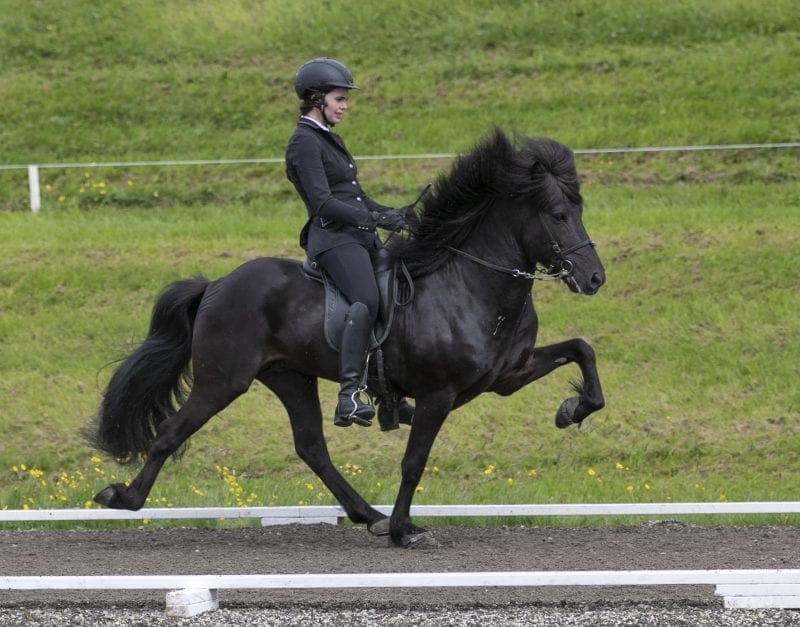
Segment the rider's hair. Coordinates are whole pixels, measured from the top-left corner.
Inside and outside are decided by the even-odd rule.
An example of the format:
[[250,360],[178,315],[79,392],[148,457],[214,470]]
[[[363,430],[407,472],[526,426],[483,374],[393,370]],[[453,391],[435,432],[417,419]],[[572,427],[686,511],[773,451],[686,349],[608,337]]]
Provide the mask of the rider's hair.
[[300,115],[307,115],[313,108],[321,108],[324,102],[325,93],[317,90],[308,90],[304,95],[304,97],[301,101],[299,107]]

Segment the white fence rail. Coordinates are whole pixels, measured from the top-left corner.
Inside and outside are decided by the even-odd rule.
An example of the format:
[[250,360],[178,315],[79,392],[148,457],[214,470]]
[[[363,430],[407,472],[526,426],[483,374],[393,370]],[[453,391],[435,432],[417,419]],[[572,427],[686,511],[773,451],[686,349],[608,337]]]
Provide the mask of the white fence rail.
[[[649,503],[575,504],[498,504],[476,505],[412,505],[411,515],[417,517],[495,517],[646,516],[760,514],[800,514],[800,501],[755,501],[751,502],[683,502]],[[0,522],[174,519],[260,518],[263,525],[322,522],[335,524],[346,517],[345,511],[338,505],[324,506],[207,507],[195,508],[146,508],[136,511],[105,509],[81,509],[77,508],[57,509],[0,510]],[[375,508],[388,516],[392,511],[392,505],[379,505]]]
[[[243,159],[177,160],[137,161],[115,161],[82,163],[78,162],[29,164],[25,165],[15,164],[0,165],[0,170],[20,170],[27,169],[30,198],[30,205],[32,213],[38,213],[41,207],[41,197],[39,183],[39,173],[40,169],[106,168],[161,167],[219,165],[272,164],[283,164],[284,158],[249,158]],[[767,149],[800,148],[800,142],[781,142],[775,143],[725,144],[647,147],[628,147],[585,149],[576,149],[573,153],[587,155],[608,154],[682,152]],[[456,153],[422,153],[424,154],[368,155],[354,157],[358,161],[383,160],[420,160],[453,159]]]
[[[716,585],[716,595],[724,597],[725,608],[800,608],[800,569],[777,570],[546,571],[514,572],[297,574],[92,576],[0,576],[0,590],[149,589],[167,589],[166,610],[169,615],[188,617],[220,607],[217,589],[358,588],[405,587],[582,586]],[[800,501],[770,502],[657,503],[623,504],[519,504],[497,505],[418,505],[411,508],[412,515],[418,517],[459,517],[638,516],[717,514],[800,514]],[[104,509],[0,510],[0,522],[92,520],[247,518],[260,518],[263,525],[324,522],[336,524],[344,518],[346,512],[340,506],[284,506],[268,507],[146,508],[135,512]],[[376,508],[389,515],[393,506],[385,505]]]
[[121,589],[174,590],[166,595],[166,610],[169,615],[188,617],[219,607],[217,589],[294,589],[462,587],[631,586],[662,585],[715,585],[717,596],[723,596],[725,608],[800,608],[800,569],[722,570],[542,571],[446,572],[356,573],[217,575],[7,576],[0,576],[0,590],[100,590]]

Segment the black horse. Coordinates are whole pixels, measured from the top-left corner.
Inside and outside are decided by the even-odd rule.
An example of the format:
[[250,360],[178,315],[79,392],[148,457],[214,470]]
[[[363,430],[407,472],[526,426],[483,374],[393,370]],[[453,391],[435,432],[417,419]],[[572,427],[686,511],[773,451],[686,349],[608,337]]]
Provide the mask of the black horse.
[[363,523],[375,535],[389,535],[397,546],[410,546],[427,535],[411,522],[410,505],[435,439],[448,413],[486,391],[506,395],[568,363],[577,363],[583,376],[575,397],[564,400],[555,417],[559,428],[578,423],[605,404],[591,346],[582,339],[574,339],[534,349],[538,324],[532,300],[532,282],[539,277],[562,279],[573,292],[594,295],[605,280],[603,267],[582,224],[582,199],[572,151],[548,139],[523,139],[514,143],[497,129],[471,152],[457,159],[449,175],[441,176],[417,213],[407,237],[388,242],[393,255],[404,261],[413,280],[413,301],[395,310],[392,330],[384,344],[386,378],[397,393],[415,399],[416,409],[402,464],[402,478],[391,518],[372,508],[347,482],[332,463],[324,439],[317,378],[338,380],[338,360],[323,334],[323,287],[305,276],[298,261],[276,258],[250,260],[216,282],[201,277],[174,282],[155,303],[147,339],[114,371],[89,436],[95,446],[118,459],[134,462],[144,458],[144,466],[130,484],[110,484],[94,500],[110,508],[141,509],[166,458],[181,451],[187,439],[258,380],[278,396],[289,414],[296,451],[335,496],[353,523]]

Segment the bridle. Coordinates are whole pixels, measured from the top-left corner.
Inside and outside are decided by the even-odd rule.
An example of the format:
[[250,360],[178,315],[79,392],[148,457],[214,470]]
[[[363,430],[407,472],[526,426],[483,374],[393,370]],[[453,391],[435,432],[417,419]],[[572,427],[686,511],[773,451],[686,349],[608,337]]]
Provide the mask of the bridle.
[[474,262],[494,270],[511,276],[515,278],[522,278],[528,280],[560,280],[568,277],[572,274],[574,267],[572,262],[565,256],[587,246],[595,247],[595,241],[587,239],[565,249],[561,246],[540,212],[538,216],[542,227],[550,240],[550,246],[554,254],[555,260],[551,265],[542,272],[529,272],[516,268],[510,268],[490,262],[448,245],[444,246],[446,250],[460,255]]

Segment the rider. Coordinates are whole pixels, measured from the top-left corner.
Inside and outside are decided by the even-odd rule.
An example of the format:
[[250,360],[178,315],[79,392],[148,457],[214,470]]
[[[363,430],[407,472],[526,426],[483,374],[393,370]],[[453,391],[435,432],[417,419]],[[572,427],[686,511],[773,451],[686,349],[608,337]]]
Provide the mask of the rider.
[[[295,77],[295,90],[300,100],[300,117],[286,150],[286,172],[306,206],[309,218],[300,235],[300,243],[309,257],[319,264],[351,304],[341,339],[340,356],[340,389],[334,420],[336,426],[349,426],[353,423],[369,427],[375,412],[370,399],[364,402],[360,394],[371,333],[378,314],[379,296],[370,253],[380,245],[375,229],[379,227],[393,231],[400,231],[406,222],[399,211],[377,203],[367,196],[358,183],[356,166],[342,139],[330,129],[344,117],[350,90],[357,89],[348,68],[332,58],[319,57],[302,64]],[[401,411],[407,414],[409,405]]]

